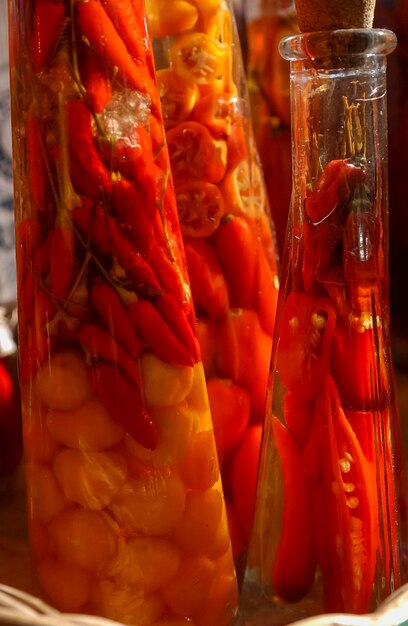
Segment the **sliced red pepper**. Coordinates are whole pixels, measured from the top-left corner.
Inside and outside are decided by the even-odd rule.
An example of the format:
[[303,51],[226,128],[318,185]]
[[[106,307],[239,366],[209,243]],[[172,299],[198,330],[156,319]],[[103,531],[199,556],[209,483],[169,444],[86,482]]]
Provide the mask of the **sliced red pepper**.
[[170,63],[173,70],[182,78],[188,80],[192,80],[200,85],[210,85],[227,75],[228,69],[228,63],[230,59],[230,49],[228,45],[221,43],[214,38],[202,32],[193,32],[175,38],[169,50]]
[[366,318],[367,328],[362,325],[352,325],[342,322],[337,324],[332,340],[331,369],[337,385],[339,393],[344,405],[354,409],[369,410],[383,407],[388,400],[389,395],[386,366],[382,355],[378,353],[381,343],[378,344],[378,332],[381,334],[381,329],[375,332],[372,327],[369,316]]
[[[353,430],[342,409],[335,382],[331,376],[327,376],[317,400],[313,427],[315,431],[313,435],[318,443],[316,452],[321,458],[321,471],[317,478],[314,513],[319,562],[322,574],[326,612],[368,613],[372,596],[379,543],[377,482],[375,464],[368,461]],[[374,429],[373,423],[366,420],[366,428]]]
[[286,391],[284,398],[284,418],[287,429],[288,429],[298,445],[303,448],[308,441],[314,413],[314,402],[312,401],[306,402],[299,398],[296,394],[291,391]]
[[283,308],[281,320],[281,332],[278,345],[277,367],[282,384],[289,390],[293,391],[298,397],[304,401],[312,400],[318,393],[325,376],[329,371],[331,363],[331,348],[332,338],[336,322],[336,312],[330,300],[326,298],[316,298],[309,295],[294,291],[289,294]]
[[311,223],[315,225],[328,218],[339,206],[348,201],[355,187],[365,179],[365,171],[362,167],[358,166],[347,160],[333,160],[328,163],[319,179],[315,188],[305,200],[305,212]]
[[189,121],[180,124],[168,131],[166,135],[173,175],[176,181],[183,182],[190,179],[213,183],[217,183],[221,181],[225,174],[227,159],[227,148],[225,140],[215,140],[205,126],[195,121]]
[[273,591],[287,602],[295,602],[302,599],[306,594],[311,586],[314,579],[316,568],[316,553],[313,529],[312,484],[304,471],[301,448],[297,444],[291,434],[277,418],[273,416],[271,421],[274,445],[280,461],[283,485],[283,501],[282,526],[272,567],[272,581]]
[[164,124],[166,128],[172,127],[187,119],[193,110],[195,105],[199,98],[199,91],[198,87],[193,81],[180,78],[171,68],[157,70],[156,74],[158,85],[163,115]]
[[190,181],[176,185],[176,199],[182,234],[191,237],[208,237],[217,230],[224,212],[224,202],[222,194],[218,187],[212,183],[197,181]]
[[195,106],[192,117],[195,120],[205,125],[210,131],[213,136],[217,138],[227,138],[231,133],[232,129],[232,125],[239,114],[240,105],[237,97],[231,94],[215,92],[202,97]]
[[348,291],[353,314],[357,316],[372,309],[372,293],[377,287],[378,283],[384,276],[384,254],[380,239],[381,235],[379,218],[369,211],[354,210],[349,213],[344,230],[343,264],[345,281]]

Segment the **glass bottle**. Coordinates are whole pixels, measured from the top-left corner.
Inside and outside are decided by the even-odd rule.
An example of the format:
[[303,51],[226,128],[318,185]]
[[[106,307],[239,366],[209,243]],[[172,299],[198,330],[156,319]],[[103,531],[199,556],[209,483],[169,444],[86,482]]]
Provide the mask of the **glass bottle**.
[[144,3],[125,0],[54,2],[47,0],[11,1],[9,21],[19,327],[19,375],[21,384],[29,533],[38,581],[47,600],[62,611],[98,614],[125,623],[144,625],[192,622],[196,626],[229,625],[236,610],[237,587],[203,367],[194,328],[194,314],[181,237],[150,44],[146,30]]
[[254,495],[278,290],[277,267],[272,226],[261,169],[252,134],[245,79],[231,4],[222,0],[193,0],[188,3],[149,0],[147,4],[149,32],[153,38],[157,75],[180,221],[197,318],[198,336],[202,351],[210,403],[225,492],[234,552],[237,559],[245,554],[251,530]]
[[280,39],[298,33],[294,0],[248,0],[245,4],[246,38],[246,69],[252,120],[255,138],[264,173],[267,194],[276,232],[278,251],[282,256],[284,246],[291,190],[291,148],[289,66],[281,57],[278,46]]
[[401,439],[390,348],[389,307],[387,157],[386,55],[394,49],[396,40],[391,31],[368,29],[310,33],[287,38],[281,44],[282,55],[291,61],[291,88],[293,143],[293,187],[291,211],[284,258],[263,443],[261,454],[254,528],[243,593],[244,618],[253,625],[264,611],[270,623],[283,624],[321,613],[368,613],[406,579],[401,549],[405,542],[400,490],[404,476],[400,449]]

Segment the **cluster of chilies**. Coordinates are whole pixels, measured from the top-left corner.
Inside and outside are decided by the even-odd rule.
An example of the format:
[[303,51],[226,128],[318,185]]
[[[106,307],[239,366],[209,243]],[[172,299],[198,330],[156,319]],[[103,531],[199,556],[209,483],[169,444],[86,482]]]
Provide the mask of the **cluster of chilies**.
[[[300,247],[294,254],[290,291],[284,302],[279,322],[276,369],[284,390],[282,420],[272,417],[271,428],[282,474],[283,503],[281,532],[272,562],[271,577],[273,592],[285,601],[297,602],[306,597],[318,571],[322,581],[325,612],[369,613],[378,568],[382,568],[385,581],[394,580],[396,587],[400,580],[397,527],[397,505],[395,487],[395,461],[390,442],[395,432],[393,390],[386,384],[389,379],[385,354],[383,321],[379,314],[384,308],[386,292],[381,244],[380,222],[372,208],[364,166],[351,159],[330,161],[323,170],[314,190],[304,197],[303,212],[298,228]],[[388,585],[385,594],[393,591]]]
[[244,71],[233,51],[236,44],[230,6],[220,0],[201,2],[173,2],[171,19],[161,2],[148,2],[149,25],[157,55],[157,75],[180,222],[197,319],[198,338],[201,346],[217,446],[221,467],[235,557],[245,554],[251,532],[256,478],[278,292],[277,264],[269,212],[243,91]]
[[146,32],[144,3],[138,0],[83,0],[73,3],[48,0],[28,0],[11,19],[15,34],[23,29],[27,44],[11,58],[12,89],[23,105],[13,119],[16,160],[16,233],[19,306],[20,375],[22,393],[30,536],[41,586],[50,601],[63,611],[89,611],[128,623],[172,625],[188,623],[197,625],[228,624],[234,616],[237,590],[225,507],[189,283],[151,50]]

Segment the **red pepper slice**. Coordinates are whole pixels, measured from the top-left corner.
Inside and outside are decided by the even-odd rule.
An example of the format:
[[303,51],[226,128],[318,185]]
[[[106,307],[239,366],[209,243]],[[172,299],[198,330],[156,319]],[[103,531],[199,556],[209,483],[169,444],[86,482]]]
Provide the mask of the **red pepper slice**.
[[[342,408],[335,383],[331,376],[327,376],[317,400],[312,435],[316,442],[315,453],[320,456],[321,471],[317,477],[314,508],[319,562],[322,573],[326,611],[335,612],[367,613],[370,608],[379,542],[378,531],[378,499],[375,464],[368,461],[355,434]],[[366,421],[366,429],[374,429],[373,422]],[[367,433],[366,440],[372,436]]]
[[317,395],[325,375],[329,372],[330,362],[332,337],[336,321],[336,312],[330,300],[326,298],[315,298],[309,295],[294,291],[290,293],[285,303],[282,314],[281,331],[278,348],[277,367],[283,385],[305,401],[311,400]]
[[293,602],[300,600],[308,591],[313,581],[316,569],[316,553],[313,534],[312,484],[304,471],[302,453],[300,448],[290,433],[274,415],[271,422],[274,442],[281,466],[283,485],[283,503],[282,528],[272,568],[272,579],[273,591],[286,601]]
[[166,136],[170,155],[173,175],[176,180],[183,182],[190,179],[213,183],[218,183],[224,178],[227,161],[227,146],[224,140],[217,140],[212,137],[208,129],[203,124],[193,121],[182,123],[168,131]]
[[375,332],[370,325],[370,317],[366,316],[367,328],[361,325],[355,327],[345,323],[337,323],[332,342],[332,372],[337,384],[340,396],[344,404],[355,409],[368,410],[383,407],[388,400],[389,392],[387,382],[387,375],[384,359],[377,354],[376,343],[381,335],[380,328]]
[[190,181],[176,186],[176,198],[178,211],[182,233],[186,236],[195,237],[208,237],[217,230],[224,212],[224,202],[222,194],[218,187],[211,183],[196,181]]
[[316,187],[305,200],[305,208],[306,214],[310,221],[315,225],[326,219],[342,204],[348,201],[355,187],[365,179],[365,170],[346,160],[332,160],[327,165],[317,183]]

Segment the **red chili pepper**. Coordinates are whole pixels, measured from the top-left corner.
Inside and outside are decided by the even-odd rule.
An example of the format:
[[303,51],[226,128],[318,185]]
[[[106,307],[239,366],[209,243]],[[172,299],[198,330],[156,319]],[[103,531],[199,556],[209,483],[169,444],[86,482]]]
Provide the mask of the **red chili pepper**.
[[210,317],[215,319],[223,317],[227,312],[229,308],[228,289],[225,279],[213,248],[209,244],[202,240],[196,240],[190,241],[186,238],[184,243],[191,288],[194,303],[196,307],[201,307]]
[[112,186],[112,196],[111,194],[112,205],[119,217],[126,225],[126,231],[130,240],[134,243],[139,252],[145,256],[149,254],[155,245],[154,238],[154,234],[153,219],[152,215],[148,215],[148,200],[143,195],[136,185],[125,178],[119,180],[114,182]]
[[130,55],[135,63],[140,66],[147,64],[147,56],[146,52],[147,46],[147,40],[142,31],[141,26],[132,3],[127,0],[101,0],[102,5],[124,43]]
[[211,412],[218,455],[221,463],[227,461],[231,456],[243,438],[247,429],[251,412],[251,403],[249,394],[244,388],[237,385],[230,380],[215,377],[207,380],[207,388],[209,401]]
[[[335,382],[331,376],[327,376],[317,399],[311,437],[316,441],[315,453],[319,458],[320,470],[315,478],[316,502],[320,505],[314,507],[315,533],[317,543],[319,564],[322,574],[325,602],[325,606],[336,612],[369,613],[379,543],[377,482],[375,464],[367,460],[356,436],[342,409]],[[374,427],[372,423],[366,422],[366,426]]]
[[84,46],[83,57],[80,69],[83,83],[86,90],[86,94],[87,102],[92,110],[96,113],[101,113],[112,98],[111,78],[107,70],[99,56],[88,46]]
[[127,431],[138,443],[147,448],[153,450],[157,447],[158,436],[156,427],[147,411],[138,388],[131,385],[115,366],[103,363],[92,366],[91,373],[93,383],[101,401],[112,418],[123,426]]
[[90,352],[92,357],[103,360],[120,368],[131,383],[139,386],[141,381],[139,369],[135,361],[131,358],[123,347],[117,342],[115,338],[105,331],[94,324],[88,323],[81,326],[77,332],[77,337],[82,346]]
[[194,361],[198,361],[200,357],[200,349],[191,324],[184,309],[171,292],[165,292],[158,295],[154,302],[155,307],[169,325],[172,331],[175,335],[188,350],[193,357]]
[[98,0],[86,0],[77,3],[77,23],[83,35],[102,60],[108,64],[124,84],[143,93],[147,93],[152,100],[152,108],[155,112],[159,111],[157,91],[154,85],[149,71],[145,65],[135,63],[129,53],[124,42],[103,7]]
[[251,227],[246,219],[227,214],[214,235],[215,246],[217,257],[227,282],[231,306],[239,308],[255,309],[256,287],[257,255],[259,246]]
[[112,218],[108,215],[100,205],[93,206],[88,203],[83,203],[83,207],[78,207],[74,209],[72,215],[74,223],[79,229],[84,236],[89,236],[89,238],[103,254],[111,258],[116,257],[119,263],[130,275],[134,280],[137,288],[145,286],[158,291],[160,290],[160,285],[152,269],[138,252],[135,251],[128,239],[120,232],[119,228]]
[[[257,478],[262,434],[262,424],[256,424],[249,427],[233,457],[231,469],[231,487],[233,506],[236,521],[245,545],[249,544],[252,528],[255,502]],[[225,475],[225,469],[223,468],[224,477]]]
[[173,333],[169,326],[154,306],[147,300],[140,300],[129,305],[129,313],[136,330],[145,342],[162,361],[178,365],[184,365],[191,366],[195,363],[192,355]]
[[118,294],[113,287],[104,282],[99,281],[95,281],[91,290],[91,300],[93,305],[104,323],[106,328],[112,335],[130,355],[132,359],[137,359],[144,344],[138,338],[130,321],[128,313]]
[[[90,111],[80,99],[73,99],[66,102],[67,127],[70,145],[70,149],[73,154],[72,160],[76,161],[83,171],[87,178],[90,178],[92,183],[96,183],[104,192],[110,193],[112,185],[109,172],[103,163],[96,148],[94,135],[92,128],[92,115]],[[91,4],[91,2],[87,2],[82,4]],[[93,4],[97,0],[91,0]]]
[[298,292],[291,292],[287,298],[283,308],[281,320],[281,333],[278,344],[277,363],[277,368],[281,382],[289,390],[293,391],[298,397],[304,401],[312,400],[318,393],[324,378],[331,368],[331,348],[332,338],[336,322],[336,312],[330,300],[326,298],[317,298]]
[[327,270],[333,264],[333,260],[338,244],[342,241],[344,227],[341,221],[341,216],[337,210],[324,221],[316,225],[306,221],[303,222],[303,239],[302,276],[304,288],[307,293],[313,295],[322,295],[322,285]]
[[289,432],[277,418],[272,417],[271,423],[274,443],[281,467],[283,486],[283,506],[281,531],[272,567],[272,578],[273,592],[288,602],[295,602],[300,600],[305,596],[313,582],[316,569],[316,551],[314,542],[312,496],[312,487],[310,481],[304,471],[301,448],[297,444]]
[[366,174],[364,168],[358,166],[347,160],[332,160],[326,166],[314,189],[305,200],[305,212],[312,224],[316,225],[326,219],[342,205],[348,201],[357,185],[363,182]]
[[253,412],[251,418],[256,419],[263,418],[264,414],[272,345],[272,338],[263,330],[256,312],[251,310],[241,309],[231,309],[227,315],[218,321],[216,363],[220,376],[231,379],[237,384],[246,388],[250,393]]
[[51,56],[54,51],[61,36],[67,20],[65,12],[65,4],[62,2],[55,2],[47,0],[36,0],[34,4],[33,30],[31,44],[31,59],[34,71],[39,72],[43,70],[48,64]]
[[71,226],[56,226],[48,235],[51,288],[52,295],[58,300],[65,301],[69,294],[73,283],[75,262],[75,242],[74,233]]

